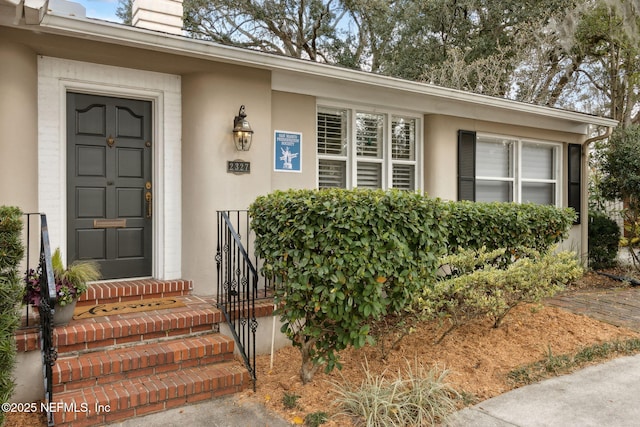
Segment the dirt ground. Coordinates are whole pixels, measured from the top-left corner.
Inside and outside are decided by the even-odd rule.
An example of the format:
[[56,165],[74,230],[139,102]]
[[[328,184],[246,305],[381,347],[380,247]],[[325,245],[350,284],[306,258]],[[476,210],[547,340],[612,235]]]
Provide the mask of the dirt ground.
[[[554,354],[572,353],[585,346],[623,338],[640,337],[639,333],[620,328],[556,308],[539,305],[527,305],[511,310],[498,330],[493,328],[490,321],[480,321],[469,324],[447,335],[440,344],[433,344],[439,330],[437,324],[425,324],[417,328],[415,332],[403,339],[397,348],[388,352],[386,360],[382,360],[379,348],[367,347],[356,351],[348,349],[339,355],[344,369],[328,374],[318,372],[311,383],[303,385],[299,379],[300,357],[298,349],[289,347],[275,353],[272,368],[270,355],[259,356],[257,362],[257,392],[247,391],[239,396],[240,400],[247,399],[260,402],[294,424],[301,424],[306,414],[323,411],[332,417],[324,426],[331,427],[352,425],[350,420],[343,416],[335,415],[339,412],[334,403],[333,382],[361,384],[363,376],[363,366],[367,363],[370,374],[376,375],[386,371],[392,375],[417,359],[427,367],[436,366],[449,372],[447,378],[452,387],[477,402],[501,394],[513,388],[507,377],[507,373],[517,367],[540,360],[551,350]],[[38,427],[47,425],[44,418],[26,414],[7,414],[5,427]],[[573,288],[604,288],[624,286],[620,283],[589,272]],[[300,396],[295,409],[286,409],[283,404],[284,394]]]
[[[397,349],[391,350],[384,361],[378,349],[369,347],[358,350],[349,349],[340,354],[343,370],[329,374],[317,373],[311,383],[303,385],[299,378],[300,356],[297,348],[284,348],[275,354],[273,368],[268,354],[257,359],[257,392],[247,391],[241,398],[256,400],[293,423],[300,423],[308,413],[325,411],[332,417],[325,426],[352,426],[348,417],[336,415],[339,411],[334,404],[335,395],[332,382],[360,384],[364,376],[363,366],[367,364],[369,372],[375,375],[387,372],[392,375],[417,359],[427,367],[436,366],[449,372],[447,379],[454,389],[472,398],[473,403],[501,394],[514,388],[507,378],[507,373],[515,368],[540,360],[551,351],[556,355],[575,352],[583,347],[608,341],[640,336],[637,332],[614,326],[556,308],[539,305],[525,305],[511,311],[497,330],[489,320],[471,323],[447,335],[440,344],[433,344],[438,335],[438,325],[434,323],[422,325],[412,334],[404,338]],[[625,285],[589,272],[572,289],[621,287]],[[300,396],[295,409],[286,409],[283,404],[284,394]]]

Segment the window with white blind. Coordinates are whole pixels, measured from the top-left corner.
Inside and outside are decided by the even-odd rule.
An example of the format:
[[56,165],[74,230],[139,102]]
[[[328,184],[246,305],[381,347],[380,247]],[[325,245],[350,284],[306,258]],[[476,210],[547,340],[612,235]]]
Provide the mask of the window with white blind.
[[413,191],[420,187],[418,180],[419,118],[344,108],[318,107],[317,118],[317,130],[318,184],[319,188],[395,188]]
[[478,135],[475,150],[475,201],[511,201],[555,205],[560,205],[559,182],[559,176],[561,145],[551,143],[528,141],[511,138]]

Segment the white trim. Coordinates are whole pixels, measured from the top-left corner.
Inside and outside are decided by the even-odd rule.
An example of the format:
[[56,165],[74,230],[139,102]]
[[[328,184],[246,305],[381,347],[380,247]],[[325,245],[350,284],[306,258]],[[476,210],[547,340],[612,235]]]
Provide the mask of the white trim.
[[179,76],[45,57],[38,57],[38,171],[39,188],[38,201],[40,211],[47,213],[52,244],[66,254],[66,216],[66,93],[70,91],[100,95],[124,97],[151,101],[153,105],[153,177],[154,189],[153,250],[152,275],[159,279],[175,279],[181,276],[181,86]]

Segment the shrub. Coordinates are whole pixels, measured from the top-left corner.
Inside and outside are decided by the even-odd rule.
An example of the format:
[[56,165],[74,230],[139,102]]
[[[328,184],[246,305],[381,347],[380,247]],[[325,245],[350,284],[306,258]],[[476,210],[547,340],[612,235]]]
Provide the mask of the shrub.
[[304,420],[305,426],[312,427],[317,427],[327,422],[329,418],[327,413],[323,411],[316,412],[310,413],[306,415]]
[[607,268],[615,266],[619,247],[620,235],[620,230],[616,222],[607,216],[605,213],[595,211],[589,212],[588,235],[588,250],[589,266],[594,269],[598,269]]
[[450,253],[456,253],[460,248],[477,250],[484,247],[489,250],[505,248],[508,255],[521,248],[529,248],[545,253],[554,245],[566,238],[575,217],[575,212],[571,209],[560,209],[553,206],[532,204],[501,203],[499,202],[485,203],[463,201],[446,203],[448,216],[447,220],[448,226],[447,240]]
[[434,281],[439,258],[444,248],[444,218],[441,203],[410,192],[370,190],[335,190],[292,190],[259,197],[250,207],[252,226],[256,233],[255,251],[264,259],[263,273],[276,279],[275,300],[283,325],[282,330],[301,351],[302,363],[301,375],[303,383],[310,381],[319,366],[326,364],[327,372],[339,365],[336,352],[351,345],[357,348],[371,341],[369,322],[391,312],[398,312],[409,306],[423,284]]
[[390,379],[386,377],[384,372],[381,376],[372,376],[365,367],[365,378],[361,384],[356,386],[348,384],[334,384],[335,390],[338,396],[337,402],[345,414],[356,417],[362,420],[366,426],[411,426],[438,425],[446,420],[447,416],[456,411],[456,402],[461,396],[445,382],[448,371],[439,371],[435,368],[428,371],[420,362],[415,361],[413,366],[408,362],[404,373],[399,371],[395,378]]
[[423,310],[438,318],[448,320],[451,326],[442,336],[440,340],[449,332],[463,323],[478,317],[489,316],[494,320],[494,326],[498,327],[506,314],[514,307],[523,302],[538,302],[543,298],[552,296],[570,282],[581,276],[582,270],[573,252],[566,252],[542,254],[538,251],[521,248],[518,252],[527,254],[518,258],[503,270],[495,266],[493,262],[505,253],[505,248],[487,252],[484,248],[478,251],[466,250],[443,258],[442,262],[451,272],[433,285],[424,287],[420,303]]
[[[2,206],[0,210],[0,403],[5,403],[9,401],[13,392],[15,384],[12,376],[16,355],[15,332],[19,325],[19,313],[18,308],[21,300],[22,290],[18,266],[24,255],[24,249],[21,238],[22,226],[22,213],[18,208]],[[4,414],[0,411],[0,426],[4,421]]]

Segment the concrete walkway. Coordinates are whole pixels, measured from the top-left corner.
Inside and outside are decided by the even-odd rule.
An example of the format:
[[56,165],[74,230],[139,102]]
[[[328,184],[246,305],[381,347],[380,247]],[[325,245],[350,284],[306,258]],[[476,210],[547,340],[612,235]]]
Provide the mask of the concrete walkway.
[[[624,427],[640,426],[640,355],[615,359],[606,363],[586,368],[569,375],[557,377],[511,391],[458,412],[450,422],[450,427],[538,427],[542,426],[583,427],[593,426]],[[640,287],[598,290],[576,291],[560,295],[548,301],[549,305],[560,307],[572,312],[585,315],[614,325],[628,328],[640,332]]]
[[599,365],[590,367],[569,375],[558,377],[514,390],[465,409],[456,414],[448,426],[455,427],[539,427],[543,426],[582,427],[623,427],[640,426],[640,355],[624,357]]
[[292,426],[289,422],[272,413],[268,412],[264,406],[257,403],[244,401],[240,402],[235,396],[228,396],[196,404],[181,407],[145,416],[131,419],[108,425],[114,427],[285,427]]

